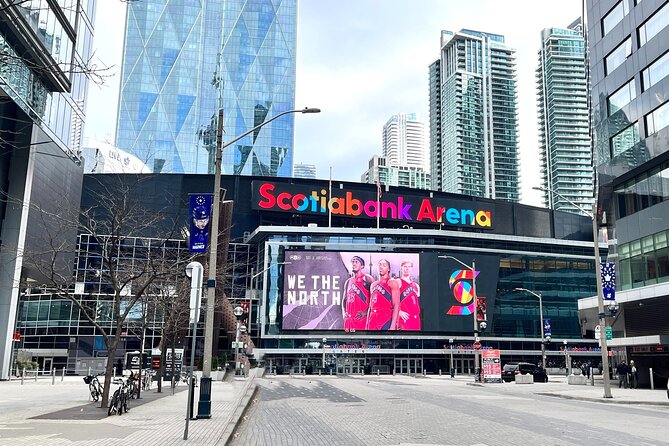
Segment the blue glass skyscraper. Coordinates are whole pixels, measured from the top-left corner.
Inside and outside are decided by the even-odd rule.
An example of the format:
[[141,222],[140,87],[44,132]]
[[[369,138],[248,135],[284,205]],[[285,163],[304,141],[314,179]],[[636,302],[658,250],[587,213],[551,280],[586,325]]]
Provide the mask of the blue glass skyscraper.
[[[213,156],[219,107],[224,111],[224,141],[239,135],[278,113],[294,108],[296,27],[296,0],[204,0],[195,2],[190,0],[147,0],[129,3],[128,7],[121,90],[116,141],[117,146],[137,156],[155,172],[188,173],[205,173],[213,171]],[[222,173],[286,176],[292,176],[293,116],[287,115],[224,150]]]

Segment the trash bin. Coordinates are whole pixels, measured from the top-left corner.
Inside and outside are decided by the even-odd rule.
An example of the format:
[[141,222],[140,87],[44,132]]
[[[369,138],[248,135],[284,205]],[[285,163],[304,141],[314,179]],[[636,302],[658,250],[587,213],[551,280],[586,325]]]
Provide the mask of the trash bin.
[[450,369],[450,374],[451,378],[454,378],[455,374],[455,369],[456,368],[452,367]]

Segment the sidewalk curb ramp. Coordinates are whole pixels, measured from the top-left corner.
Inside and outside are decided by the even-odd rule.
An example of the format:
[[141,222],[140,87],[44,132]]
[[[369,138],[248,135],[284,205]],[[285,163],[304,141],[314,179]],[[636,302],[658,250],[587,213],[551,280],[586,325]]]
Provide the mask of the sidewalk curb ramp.
[[241,424],[242,420],[255,396],[258,392],[258,387],[255,380],[249,384],[248,387],[240,399],[233,412],[224,431],[216,444],[229,446],[234,438],[233,434]]
[[546,392],[536,392],[537,395],[553,397],[574,400],[579,400],[583,401],[604,403],[613,404],[638,405],[667,406],[669,406],[669,402],[646,401],[632,400],[624,400],[612,398],[594,398],[577,396]]

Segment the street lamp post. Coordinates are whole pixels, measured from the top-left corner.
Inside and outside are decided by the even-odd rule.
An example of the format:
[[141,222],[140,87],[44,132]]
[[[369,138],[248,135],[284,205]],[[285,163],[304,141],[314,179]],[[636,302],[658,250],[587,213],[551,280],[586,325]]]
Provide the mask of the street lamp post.
[[[470,266],[455,257],[446,255],[447,256],[437,256],[440,258],[454,260],[471,271],[472,271],[472,309],[473,319],[474,339],[474,343],[479,342],[478,332],[479,334],[479,328],[477,318],[477,311],[476,304],[477,306],[476,287],[476,271],[475,260],[472,260],[472,265]],[[478,372],[479,368],[478,363],[478,350],[474,348],[474,377],[475,381],[478,381]]]
[[239,374],[240,363],[239,360],[239,349],[240,335],[241,321],[243,317],[244,311],[240,305],[234,308],[233,312],[237,320],[236,323],[235,349],[235,376]]
[[[589,212],[581,206],[559,193],[549,188],[536,187],[532,189],[550,192],[561,197],[579,209],[592,220],[592,224],[594,251],[595,269],[597,288],[597,295],[599,324],[603,333],[605,333],[606,321],[606,314],[604,310],[604,305],[602,281],[600,267],[601,269],[601,261],[599,247],[599,233],[597,223],[597,200],[593,200],[592,212]],[[601,352],[602,372],[604,388],[604,398],[612,398],[609,373],[609,367],[608,348],[606,338],[604,335],[600,337],[601,346],[600,348]]]
[[514,291],[524,291],[529,293],[533,295],[539,299],[540,320],[541,342],[542,367],[546,370],[546,359],[545,346],[544,325],[543,316],[542,297],[541,293],[536,293],[528,289],[524,288],[514,288]]
[[322,340],[322,367],[324,370],[326,366],[325,361],[325,350],[327,339],[325,336]]
[[198,418],[211,418],[211,362],[213,343],[213,329],[216,281],[218,236],[219,228],[221,171],[223,149],[233,144],[257,130],[284,115],[294,113],[321,113],[319,108],[307,108],[284,111],[254,127],[241,135],[226,143],[222,144],[223,126],[223,109],[220,107],[218,115],[214,181],[213,204],[209,253],[209,263],[207,285],[207,307],[205,319],[204,347],[203,358],[203,374],[200,383],[200,403],[198,409]]
[[451,378],[454,378],[455,373],[453,351],[454,339],[452,338],[449,339],[450,351],[450,369],[449,371]]

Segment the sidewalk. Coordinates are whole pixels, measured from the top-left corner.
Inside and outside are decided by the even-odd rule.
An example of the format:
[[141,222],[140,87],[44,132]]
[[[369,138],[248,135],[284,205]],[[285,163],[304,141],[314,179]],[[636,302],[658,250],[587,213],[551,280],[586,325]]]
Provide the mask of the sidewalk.
[[[212,381],[212,396],[211,419],[189,420],[188,441],[183,440],[186,416],[188,391],[185,385],[178,386],[174,394],[169,385],[163,385],[163,394],[156,394],[156,388],[142,392],[143,398],[139,401],[131,400],[129,413],[118,416],[105,417],[106,412],[99,408],[99,404],[89,401],[88,388],[80,377],[65,377],[62,382],[58,377],[53,385],[51,380],[26,381],[22,386],[19,381],[0,381],[0,411],[3,415],[0,421],[0,445],[70,445],[83,442],[88,445],[117,445],[120,440],[127,444],[158,445],[225,445],[234,429],[256,388],[255,375],[245,379],[234,379],[224,382]],[[196,390],[195,409],[196,414],[199,386]],[[73,416],[78,409],[83,416]]]
[[[610,381],[612,398],[604,398],[604,388],[601,376],[596,376],[593,387],[589,379],[585,385],[568,385],[566,376],[549,375],[549,383],[518,384],[511,382],[499,384],[495,383],[474,383],[472,375],[462,375],[453,379],[467,382],[471,385],[484,386],[501,386],[506,390],[514,389],[518,391],[524,391],[540,395],[587,401],[616,404],[634,404],[660,406],[669,406],[669,400],[666,389],[661,388],[653,390],[649,389],[632,389],[618,388],[617,380]],[[451,379],[449,376],[441,379]],[[432,378],[441,378],[436,375]]]

